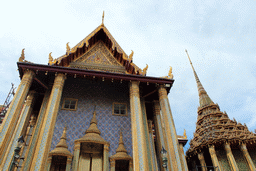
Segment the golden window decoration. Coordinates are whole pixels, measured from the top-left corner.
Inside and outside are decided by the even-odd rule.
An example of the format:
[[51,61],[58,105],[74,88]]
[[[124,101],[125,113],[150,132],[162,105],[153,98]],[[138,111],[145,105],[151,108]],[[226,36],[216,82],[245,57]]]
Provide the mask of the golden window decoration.
[[113,103],[113,109],[112,114],[115,115],[123,116],[127,116],[127,107],[126,103]]
[[76,110],[77,109],[77,105],[78,99],[67,98],[66,97],[63,101],[62,109],[71,110]]

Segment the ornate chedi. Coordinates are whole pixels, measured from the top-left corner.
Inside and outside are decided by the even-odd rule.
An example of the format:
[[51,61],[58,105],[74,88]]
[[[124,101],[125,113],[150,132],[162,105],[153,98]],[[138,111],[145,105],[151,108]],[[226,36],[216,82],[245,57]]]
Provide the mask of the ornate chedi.
[[[212,166],[221,170],[226,170],[224,162],[218,155],[220,152],[218,150],[226,151],[228,163],[231,170],[238,170],[240,169],[237,164],[232,153],[231,148],[241,148],[241,144],[249,144],[249,146],[256,143],[256,134],[250,132],[245,124],[238,123],[235,119],[231,120],[228,116],[226,112],[221,112],[218,104],[214,103],[208,95],[201,83],[194,68],[186,50],[196,81],[199,95],[199,101],[200,105],[197,112],[198,116],[196,124],[196,130],[193,138],[190,142],[190,147],[186,153],[187,157],[188,163],[193,163],[194,158],[198,158],[200,162],[200,167],[202,170],[206,170],[205,159],[210,156],[204,157],[202,153],[208,153],[208,147],[211,158]],[[248,169],[252,170],[256,169],[252,161],[248,156],[248,153],[243,153],[247,161]],[[209,158],[207,164],[207,166],[211,165]],[[216,149],[217,150],[217,157],[216,154]],[[235,158],[239,158],[236,155]]]

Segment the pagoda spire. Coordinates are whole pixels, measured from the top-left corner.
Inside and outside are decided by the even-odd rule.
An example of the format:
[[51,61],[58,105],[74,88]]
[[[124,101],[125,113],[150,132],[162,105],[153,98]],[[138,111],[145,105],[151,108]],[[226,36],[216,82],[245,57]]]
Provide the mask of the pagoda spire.
[[193,71],[196,81],[199,95],[199,99],[200,107],[203,107],[211,104],[212,103],[213,103],[211,99],[210,98],[202,85],[196,72],[193,66],[190,58],[188,53],[186,49],[185,50],[185,51],[187,54],[189,60],[192,67]]

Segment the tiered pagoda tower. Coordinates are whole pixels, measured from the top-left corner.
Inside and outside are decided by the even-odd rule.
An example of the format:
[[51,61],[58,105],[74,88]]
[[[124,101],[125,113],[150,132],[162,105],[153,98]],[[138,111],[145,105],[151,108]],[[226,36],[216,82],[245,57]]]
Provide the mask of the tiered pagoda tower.
[[235,120],[236,119],[230,120],[226,112],[221,112],[219,107],[217,103],[214,103],[208,95],[201,83],[189,57],[187,50],[185,50],[188,56],[196,80],[199,96],[199,106],[197,111],[198,115],[196,125],[196,130],[193,138],[190,142],[190,147],[186,153],[187,160],[188,162],[189,170],[196,170],[196,169],[204,171],[211,169],[222,171],[231,170],[237,171],[238,170],[248,170],[255,171],[256,157],[255,153],[256,141],[256,134],[250,132],[245,124],[243,125]]

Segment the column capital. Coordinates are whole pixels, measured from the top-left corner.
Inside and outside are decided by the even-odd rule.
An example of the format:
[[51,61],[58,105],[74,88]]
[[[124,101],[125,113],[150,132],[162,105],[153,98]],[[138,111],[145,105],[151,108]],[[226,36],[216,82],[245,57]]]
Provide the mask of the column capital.
[[134,96],[139,96],[139,82],[137,81],[131,81],[130,86],[130,98]]
[[66,77],[65,74],[62,73],[58,73],[56,77],[55,78],[53,86],[53,88],[59,88],[59,89],[63,88]]
[[167,98],[167,91],[165,87],[163,86],[165,85],[160,85],[158,90],[159,96],[159,100]]
[[114,159],[110,159],[110,165],[111,167],[115,167],[115,160]]
[[68,157],[67,158],[67,164],[71,164],[72,162],[72,157],[70,156]]
[[32,90],[33,91],[29,91],[28,95],[25,102],[25,105],[30,106],[34,100],[33,100],[36,93],[36,91]]
[[30,85],[32,82],[35,75],[34,71],[30,70],[25,70],[24,73],[23,78],[22,76],[21,84],[26,84]]
[[104,151],[110,152],[109,151],[109,144],[104,144]]
[[75,142],[74,149],[75,150],[80,150],[80,142]]
[[232,153],[230,145],[229,141],[228,143],[227,141],[224,145],[224,147],[226,151],[228,154],[231,153]]

